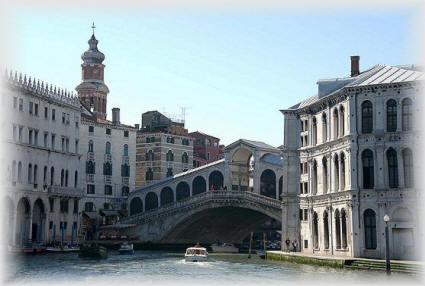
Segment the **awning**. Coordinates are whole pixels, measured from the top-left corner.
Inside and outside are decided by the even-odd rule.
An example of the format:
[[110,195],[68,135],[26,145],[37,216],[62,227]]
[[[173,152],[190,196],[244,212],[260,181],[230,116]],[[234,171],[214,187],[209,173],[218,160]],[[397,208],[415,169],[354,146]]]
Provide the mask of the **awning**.
[[97,213],[95,212],[88,212],[84,211],[83,210],[82,215],[87,217],[91,219],[96,219],[97,217]]
[[101,216],[107,216],[105,217],[112,216],[118,216],[119,214],[120,213],[116,210],[100,210],[99,212]]

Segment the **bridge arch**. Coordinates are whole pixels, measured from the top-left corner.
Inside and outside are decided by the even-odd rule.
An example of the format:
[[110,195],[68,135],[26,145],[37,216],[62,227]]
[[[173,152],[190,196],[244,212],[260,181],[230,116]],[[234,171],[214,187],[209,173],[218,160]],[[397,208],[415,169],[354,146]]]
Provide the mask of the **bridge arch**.
[[196,176],[192,182],[192,195],[196,195],[201,193],[206,192],[207,188],[206,181],[203,176]]
[[158,202],[158,198],[157,194],[153,192],[150,192],[146,194],[145,201],[145,211],[156,209],[157,209],[159,205]]
[[223,187],[224,181],[224,177],[221,171],[215,170],[209,174],[209,189],[219,190]]
[[176,201],[180,201],[186,198],[190,197],[190,188],[188,183],[184,181],[182,181],[178,183],[176,189]]
[[16,230],[16,241],[19,245],[23,245],[24,244],[28,241],[29,237],[30,224],[31,212],[31,206],[28,198],[24,197],[19,200],[19,201],[17,205],[17,209]]
[[231,164],[231,170],[232,190],[236,190],[247,191],[251,187],[250,182],[250,178],[252,178],[252,171],[254,167],[253,160],[253,152],[247,148],[241,147],[236,149],[232,155]]
[[130,202],[130,215],[138,214],[143,212],[143,203],[140,197],[134,197]]
[[270,169],[265,169],[262,173],[260,177],[260,194],[271,198],[276,198],[276,177],[275,172]]
[[162,206],[173,203],[174,201],[174,195],[173,190],[169,187],[163,187],[160,194],[160,205]]

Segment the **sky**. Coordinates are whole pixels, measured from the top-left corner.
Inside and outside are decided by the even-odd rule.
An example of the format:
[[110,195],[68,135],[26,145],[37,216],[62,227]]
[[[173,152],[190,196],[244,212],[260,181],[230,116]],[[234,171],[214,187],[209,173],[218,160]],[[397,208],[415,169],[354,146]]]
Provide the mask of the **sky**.
[[190,132],[198,130],[220,138],[222,144],[229,144],[241,138],[262,141],[275,146],[283,144],[283,116],[278,110],[287,108],[315,94],[318,79],[348,76],[350,72],[350,55],[360,55],[360,69],[364,70],[376,64],[387,64],[394,65],[415,63],[413,44],[415,36],[412,28],[416,14],[416,6],[412,5],[373,10],[332,8],[312,9],[237,10],[193,9],[141,9],[134,7],[111,9],[97,9],[53,7],[20,5],[7,7],[10,50],[14,53],[4,61],[7,67],[69,90],[74,90],[81,80],[81,54],[89,48],[87,42],[92,33],[91,24],[95,22],[95,35],[99,41],[98,47],[105,55],[105,82],[110,90],[108,97],[108,118],[111,118],[111,109],[118,106],[121,110],[121,123],[133,125],[140,122],[142,113],[152,109],[178,115],[186,108],[186,127]]

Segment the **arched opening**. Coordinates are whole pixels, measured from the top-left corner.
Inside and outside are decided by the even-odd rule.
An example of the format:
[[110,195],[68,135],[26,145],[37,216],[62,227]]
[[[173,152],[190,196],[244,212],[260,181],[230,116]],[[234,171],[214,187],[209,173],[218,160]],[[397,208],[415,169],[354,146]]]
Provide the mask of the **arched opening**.
[[[252,173],[255,167],[252,161],[252,155],[253,155],[251,151],[245,148],[241,148],[234,152],[232,157],[231,168],[232,190],[236,190],[247,191],[248,189],[253,187]],[[211,180],[208,185],[211,186]]]
[[145,174],[145,180],[148,181],[152,181],[153,179],[153,173],[152,168],[148,168]]
[[182,156],[182,162],[183,164],[187,164],[189,160],[189,159],[188,155],[185,151]]
[[209,174],[209,189],[212,190],[218,190],[222,189],[223,185],[224,178],[222,173],[219,171],[216,170]]
[[347,222],[346,213],[344,209],[341,209],[341,240],[342,248],[345,249],[347,248]]
[[374,185],[374,164],[373,153],[371,150],[367,149],[362,152],[362,158],[363,178],[363,188],[366,189],[373,189]]
[[361,123],[362,129],[362,133],[366,134],[371,133],[372,133],[373,127],[373,106],[371,102],[369,101],[364,101],[361,106],[361,113],[362,125]]
[[318,183],[317,176],[317,161],[315,160],[313,161],[312,180],[312,193],[314,196],[317,192],[317,187]]
[[312,144],[314,147],[317,143],[317,122],[316,117],[313,117],[312,124]]
[[410,131],[412,128],[412,100],[409,98],[405,98],[402,102],[402,130],[405,131]]
[[189,185],[185,182],[179,182],[176,188],[176,200],[179,201],[183,200],[184,199],[189,197],[190,195],[190,189]]
[[339,128],[338,124],[339,126],[338,117],[338,110],[336,107],[333,111],[333,137],[334,139],[338,138],[339,132]]
[[340,214],[338,209],[336,209],[335,212],[335,235],[336,245],[336,249],[341,249],[341,225]]
[[160,201],[161,205],[162,206],[173,203],[174,201],[174,195],[172,189],[169,187],[164,187],[161,191],[160,197]]
[[39,243],[43,241],[44,239],[43,234],[45,227],[45,208],[43,203],[41,199],[37,199],[35,203],[34,203],[32,219],[32,231],[31,238],[33,242]]
[[327,117],[326,113],[323,113],[322,116],[322,142],[326,142],[327,140],[327,130],[328,126],[327,121]]
[[206,190],[207,188],[205,179],[201,176],[198,176],[193,180],[192,185],[192,195],[196,195],[201,193],[206,192]]
[[395,132],[397,129],[397,102],[393,99],[389,99],[391,100],[388,100],[386,105],[387,119],[387,132]]
[[155,209],[159,208],[158,207],[158,195],[157,197],[156,193],[150,192],[146,195],[145,200],[145,210],[147,211]]
[[124,144],[123,151],[123,156],[128,156],[128,145],[126,144]]
[[138,197],[134,197],[130,202],[130,215],[133,215],[144,212],[143,211],[143,204],[142,200]]
[[111,154],[111,146],[110,142],[106,142],[105,147],[105,154],[109,154],[107,155]]
[[282,200],[283,186],[283,176],[281,176],[279,180],[279,200]]
[[276,200],[276,177],[275,172],[269,169],[267,169],[262,172],[262,173],[260,177],[260,194],[271,198],[275,198]]
[[317,212],[314,212],[313,217],[313,247],[314,249],[318,249],[319,248],[318,233],[318,217]]
[[166,155],[166,161],[174,161],[174,155],[172,151],[170,150],[169,150]]
[[365,244],[365,248],[368,249],[376,249],[377,245],[376,224],[376,216],[375,212],[371,209],[367,209],[364,213],[364,218]]
[[327,193],[328,189],[328,165],[326,156],[325,155],[322,159],[323,174],[322,181],[322,186],[323,188],[322,193],[325,194]]
[[345,176],[346,178],[345,169],[345,157],[344,153],[341,153],[340,157],[340,161],[341,177],[341,190],[345,190]]
[[414,179],[413,172],[413,160],[412,151],[408,148],[407,148],[402,151],[403,162],[404,176],[404,181],[405,187],[410,188],[414,187],[413,186],[413,177]]
[[329,227],[328,216],[328,212],[326,211],[324,211],[323,217],[324,235],[324,247],[325,249],[329,249]]
[[391,148],[387,150],[386,155],[387,153],[388,171],[388,183],[390,188],[398,188],[398,168],[397,155],[396,151],[392,148]]
[[339,172],[339,158],[337,154],[335,154],[334,161],[334,169],[335,167],[334,173],[335,171],[334,177],[334,181],[335,191],[338,191],[339,189],[339,179],[340,181]]
[[339,133],[341,137],[345,135],[345,115],[344,108],[345,107],[341,106],[339,112],[339,121],[340,119],[339,126]]
[[24,245],[29,239],[30,221],[31,216],[30,209],[30,204],[27,198],[21,198],[17,206],[16,232],[16,243],[20,245]]

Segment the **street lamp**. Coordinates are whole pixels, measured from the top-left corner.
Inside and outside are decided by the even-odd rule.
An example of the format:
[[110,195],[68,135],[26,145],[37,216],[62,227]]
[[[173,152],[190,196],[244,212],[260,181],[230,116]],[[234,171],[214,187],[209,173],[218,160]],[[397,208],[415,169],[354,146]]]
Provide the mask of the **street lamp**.
[[390,257],[390,253],[389,236],[389,230],[388,223],[390,220],[390,216],[387,214],[385,214],[383,218],[386,224],[385,229],[385,234],[386,250],[385,254],[386,260],[386,271],[387,275],[391,275]]

